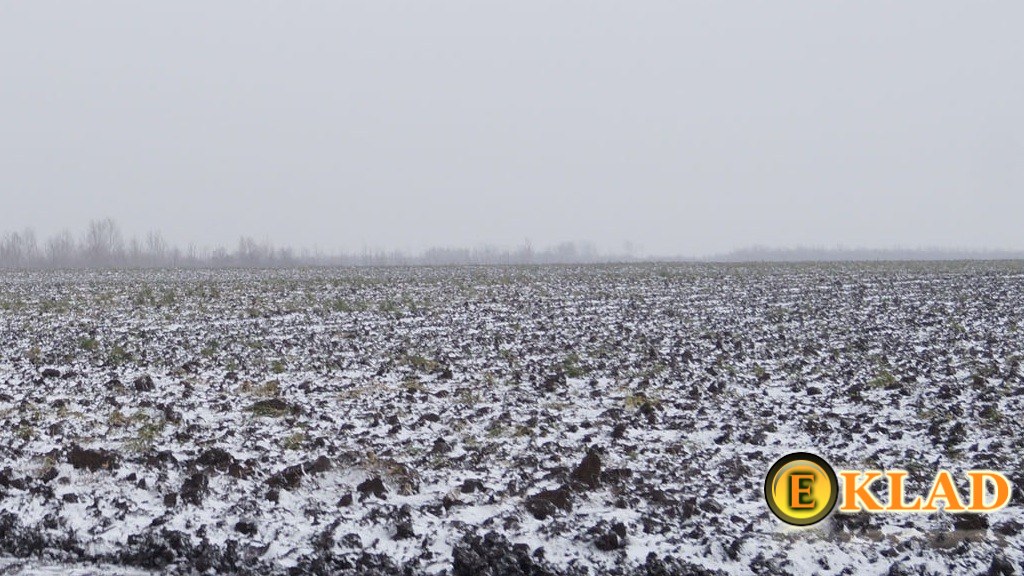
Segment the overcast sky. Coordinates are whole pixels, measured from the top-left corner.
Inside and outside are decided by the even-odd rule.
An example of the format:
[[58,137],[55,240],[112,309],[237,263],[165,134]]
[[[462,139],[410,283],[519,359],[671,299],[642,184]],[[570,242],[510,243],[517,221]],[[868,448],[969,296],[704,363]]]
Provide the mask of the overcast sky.
[[604,250],[618,251],[628,240],[648,254],[706,254],[754,244],[876,247],[917,246],[1024,248],[1024,3],[947,1],[859,2],[393,1],[46,2],[0,0],[0,231],[33,227],[41,237],[62,229],[82,230],[89,219],[111,216],[130,234],[159,228],[171,242],[233,246],[241,233],[297,246],[352,250],[365,246],[406,249],[443,245],[543,245],[566,240],[590,240]]

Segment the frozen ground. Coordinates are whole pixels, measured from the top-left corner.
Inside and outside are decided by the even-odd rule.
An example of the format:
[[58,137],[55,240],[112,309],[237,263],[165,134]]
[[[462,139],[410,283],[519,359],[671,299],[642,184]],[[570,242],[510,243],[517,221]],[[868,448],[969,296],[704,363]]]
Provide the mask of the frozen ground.
[[[168,572],[448,574],[1020,574],[1024,569],[1024,441],[1021,416],[1024,399],[1024,267],[1020,263],[388,269],[192,272],[0,273],[0,556],[0,574],[114,574]],[[796,449],[817,452],[838,468],[903,467],[912,471],[910,489],[919,492],[937,467],[1002,469],[1016,482],[1010,507],[990,516],[839,515],[810,529],[788,529],[770,515],[760,493],[762,477],[776,457]]]

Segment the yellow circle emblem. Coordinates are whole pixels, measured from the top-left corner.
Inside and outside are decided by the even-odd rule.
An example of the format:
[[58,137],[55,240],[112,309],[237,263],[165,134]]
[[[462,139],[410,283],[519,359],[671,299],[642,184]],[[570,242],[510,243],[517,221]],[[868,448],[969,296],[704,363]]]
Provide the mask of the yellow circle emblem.
[[818,522],[826,517],[833,509],[838,495],[838,482],[834,471],[828,463],[818,456],[808,453],[791,453],[778,460],[770,469],[765,479],[764,490],[766,500],[771,511],[781,520],[792,525],[807,526]]

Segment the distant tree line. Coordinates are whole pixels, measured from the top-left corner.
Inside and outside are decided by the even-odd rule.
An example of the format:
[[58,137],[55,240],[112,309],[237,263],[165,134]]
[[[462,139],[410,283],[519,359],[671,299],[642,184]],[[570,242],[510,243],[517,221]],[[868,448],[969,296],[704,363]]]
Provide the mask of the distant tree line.
[[754,246],[711,257],[707,260],[725,262],[802,262],[825,261],[839,262],[872,261],[995,260],[1024,260],[1024,251],[1017,250],[968,249],[930,248],[894,248],[880,249],[858,248],[819,248],[811,247],[777,248]]
[[535,249],[529,241],[513,249],[488,246],[473,248],[431,248],[415,254],[367,248],[352,253],[326,253],[316,250],[276,247],[268,241],[259,242],[248,236],[241,237],[234,248],[201,248],[191,244],[184,248],[170,245],[159,232],[150,232],[143,237],[125,237],[117,223],[108,218],[90,222],[85,231],[78,235],[65,231],[40,241],[31,229],[0,235],[0,269],[123,268],[199,268],[325,266],[475,265],[508,265],[652,261],[757,262],[925,260],[1024,260],[1024,251],[994,250],[957,250],[934,248],[906,249],[816,248],[775,248],[755,246],[705,258],[679,257],[642,258],[635,255],[628,242],[622,254],[601,253],[590,243],[567,242],[541,249]]
[[325,253],[315,250],[276,247],[267,241],[261,242],[246,236],[241,237],[233,250],[224,247],[204,248],[190,245],[183,249],[169,244],[159,232],[151,232],[142,237],[125,237],[117,223],[109,218],[90,222],[85,231],[78,235],[65,231],[40,241],[31,229],[3,234],[0,238],[0,269],[81,268],[160,268],[342,266],[515,264],[586,263],[626,259],[630,257],[601,255],[592,244],[567,242],[538,250],[528,242],[514,250],[487,246],[475,248],[431,248],[417,254],[367,248],[355,253]]

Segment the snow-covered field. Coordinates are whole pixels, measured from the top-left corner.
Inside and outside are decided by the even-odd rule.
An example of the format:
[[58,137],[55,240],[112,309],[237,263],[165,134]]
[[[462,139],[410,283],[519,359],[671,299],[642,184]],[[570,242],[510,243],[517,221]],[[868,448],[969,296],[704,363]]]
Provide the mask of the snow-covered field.
[[[517,268],[443,268],[251,271],[1,273],[0,278],[0,552],[0,574],[133,574],[159,572],[450,574],[1004,574],[1024,572],[1024,371],[1024,266],[1020,263],[948,263],[944,264],[666,265]],[[771,516],[760,492],[764,475],[774,459],[796,449],[816,452],[838,468],[901,467],[911,471],[910,490],[920,493],[937,468],[1003,470],[1016,483],[1010,506],[992,515],[838,515],[809,529],[788,528]]]

